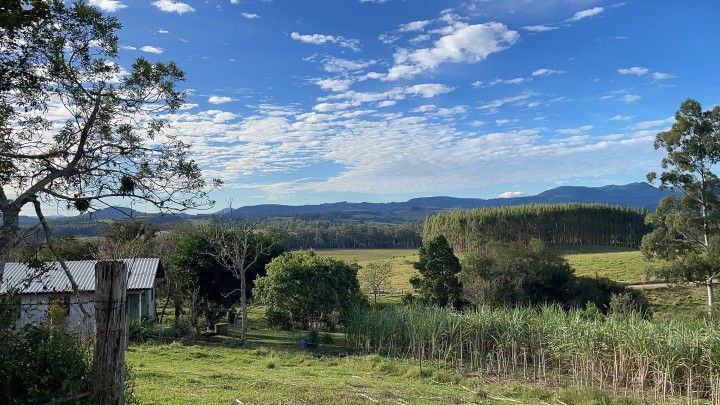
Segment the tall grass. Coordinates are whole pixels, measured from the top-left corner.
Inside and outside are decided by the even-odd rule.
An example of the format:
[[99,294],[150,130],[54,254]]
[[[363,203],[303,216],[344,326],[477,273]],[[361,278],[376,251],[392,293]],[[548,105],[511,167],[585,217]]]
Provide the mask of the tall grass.
[[481,307],[474,311],[464,312],[435,308],[399,308],[353,312],[345,325],[349,345],[366,351],[392,356],[412,357],[424,362],[434,362],[437,366],[464,368],[476,373],[503,378],[518,377],[551,383],[557,382],[590,387],[646,398],[653,397],[659,401],[672,397],[703,398],[720,404],[720,327],[708,321],[698,320],[657,322],[637,316],[607,317],[593,310],[564,311],[557,307],[545,307],[541,309],[512,309]]

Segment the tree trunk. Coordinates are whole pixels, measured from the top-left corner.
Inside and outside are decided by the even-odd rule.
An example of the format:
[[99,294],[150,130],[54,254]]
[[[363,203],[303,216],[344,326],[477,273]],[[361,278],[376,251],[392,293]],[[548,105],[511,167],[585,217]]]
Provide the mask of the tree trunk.
[[248,327],[248,319],[247,296],[246,277],[246,273],[244,270],[241,274],[241,308],[242,312],[241,319],[241,343],[245,344]]
[[124,403],[125,374],[125,351],[127,346],[128,330],[128,323],[126,302],[127,294],[127,269],[124,263],[103,261],[96,264],[95,271],[96,282],[95,289],[95,318],[96,322],[93,364],[93,382],[95,389],[94,403],[120,405]]
[[708,317],[712,318],[713,314],[714,298],[714,289],[713,280],[712,278],[707,281],[706,285],[707,291]]

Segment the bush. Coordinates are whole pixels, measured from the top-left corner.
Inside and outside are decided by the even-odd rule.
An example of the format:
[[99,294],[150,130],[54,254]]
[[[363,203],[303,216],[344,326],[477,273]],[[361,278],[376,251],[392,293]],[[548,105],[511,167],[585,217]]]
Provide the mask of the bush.
[[90,379],[91,361],[89,347],[63,333],[60,329],[27,325],[17,331],[0,330],[0,394],[0,403],[10,404],[29,403],[51,403],[91,392],[91,383]]
[[482,253],[465,256],[460,278],[463,283],[463,298],[475,306],[484,305],[503,306],[558,304],[566,308],[584,308],[590,303],[605,314],[612,310],[612,299],[615,295],[616,312],[621,313],[638,312],[645,316],[649,316],[649,303],[640,291],[628,289],[623,285],[606,278],[575,277],[574,271],[563,257],[540,241],[535,240],[526,245],[518,242],[502,244],[498,243],[488,244]]
[[548,248],[541,241],[535,240],[527,244],[516,242],[503,244],[495,243],[487,245],[483,253],[465,256],[460,277],[464,287],[463,298],[475,305],[537,305],[547,303],[556,303],[565,304],[573,300],[574,280],[574,271],[563,257]]
[[302,251],[286,253],[274,259],[267,267],[267,276],[258,279],[257,293],[262,303],[268,306],[266,314],[270,325],[284,327],[296,325],[308,328],[312,322],[320,322],[332,328],[336,322],[344,320],[349,309],[357,305],[367,305],[367,300],[361,291],[357,276],[358,266],[329,257],[316,255],[313,251]]

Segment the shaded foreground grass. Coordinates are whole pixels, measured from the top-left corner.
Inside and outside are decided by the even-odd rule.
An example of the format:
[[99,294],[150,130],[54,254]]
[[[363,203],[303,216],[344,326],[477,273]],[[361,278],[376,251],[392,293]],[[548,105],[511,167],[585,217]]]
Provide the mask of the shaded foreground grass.
[[271,349],[263,347],[248,349],[213,346],[184,345],[172,343],[161,345],[132,345],[127,351],[127,360],[135,377],[135,390],[141,403],[156,404],[183,404],[194,403],[217,404],[262,404],[269,403],[298,404],[329,404],[380,403],[413,404],[452,403],[509,403],[540,404],[550,402],[572,404],[633,404],[638,402],[628,399],[614,399],[596,390],[553,389],[533,384],[488,382],[471,375],[463,375],[427,367],[420,368],[418,363],[410,360],[390,359],[375,355],[324,356],[284,349]]

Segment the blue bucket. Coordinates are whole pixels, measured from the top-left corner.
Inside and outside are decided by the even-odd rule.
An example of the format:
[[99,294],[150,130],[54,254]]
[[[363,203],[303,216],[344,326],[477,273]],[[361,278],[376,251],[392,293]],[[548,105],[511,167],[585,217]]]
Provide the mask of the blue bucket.
[[306,339],[302,339],[300,342],[300,345],[301,349],[306,350],[307,350],[309,345],[307,340]]

